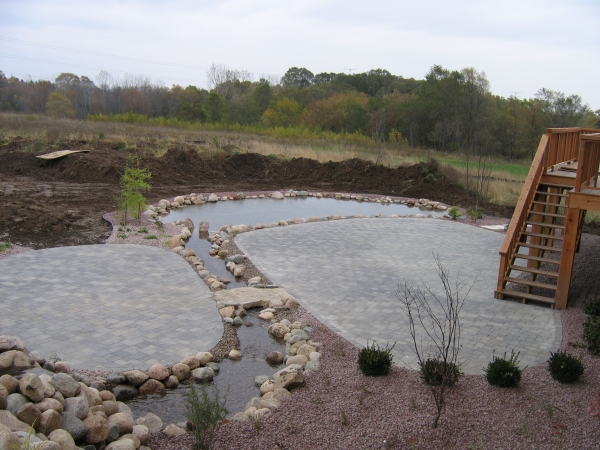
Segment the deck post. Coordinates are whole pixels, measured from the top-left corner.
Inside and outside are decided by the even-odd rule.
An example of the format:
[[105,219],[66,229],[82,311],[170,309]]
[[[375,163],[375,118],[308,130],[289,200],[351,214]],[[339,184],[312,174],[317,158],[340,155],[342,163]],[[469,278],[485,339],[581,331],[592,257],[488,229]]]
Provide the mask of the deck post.
[[581,217],[581,210],[578,208],[568,208],[565,222],[564,237],[556,290],[555,299],[555,308],[561,310],[566,309],[569,289],[570,285],[573,265],[576,251],[579,228],[579,224]]

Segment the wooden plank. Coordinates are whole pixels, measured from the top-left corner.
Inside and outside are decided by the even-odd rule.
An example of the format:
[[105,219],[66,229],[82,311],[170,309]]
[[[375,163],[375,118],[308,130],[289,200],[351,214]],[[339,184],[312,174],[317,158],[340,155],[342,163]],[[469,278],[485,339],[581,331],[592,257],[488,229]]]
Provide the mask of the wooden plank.
[[567,211],[567,217],[565,221],[566,226],[563,244],[556,294],[555,296],[557,309],[564,310],[567,306],[568,293],[571,281],[572,271],[576,249],[579,226],[579,221],[581,217],[580,209],[570,207]]
[[527,286],[535,287],[540,288],[552,290],[556,290],[556,285],[549,284],[537,282],[519,278],[515,278],[507,277],[505,282],[508,282],[516,284],[521,284]]
[[594,194],[582,193],[578,192],[576,193],[572,193],[569,198],[569,208],[573,208],[585,210],[600,211],[600,195]]
[[558,277],[558,273],[557,271],[555,272],[538,269],[531,268],[520,266],[515,265],[511,265],[509,269],[521,272],[533,273],[537,275],[541,275],[551,277],[557,278]]
[[35,157],[46,160],[51,160],[61,158],[68,155],[76,153],[89,152],[89,150],[59,150],[61,151],[57,151],[41,155],[38,155]]
[[525,254],[515,253],[514,255],[514,259],[522,259],[538,261],[544,263],[558,265],[560,264],[560,261],[541,257],[533,256],[532,256]]
[[522,234],[527,236],[534,237],[540,237],[545,239],[556,240],[563,240],[563,237],[561,236],[555,235],[549,236],[551,235],[533,233],[531,232],[525,232]]
[[536,295],[523,293],[507,289],[503,289],[503,290],[496,293],[507,296],[524,299],[540,302],[546,303],[554,305],[555,301],[553,298],[540,296]]
[[520,243],[519,246],[524,247],[531,247],[550,252],[561,252],[561,249],[559,248],[548,246],[540,245],[529,243]]

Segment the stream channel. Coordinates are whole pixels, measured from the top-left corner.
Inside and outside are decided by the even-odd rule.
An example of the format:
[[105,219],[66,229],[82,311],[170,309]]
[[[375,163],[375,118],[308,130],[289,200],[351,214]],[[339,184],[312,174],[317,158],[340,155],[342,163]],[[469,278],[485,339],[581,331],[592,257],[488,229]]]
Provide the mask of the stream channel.
[[[297,197],[280,200],[269,199],[248,199],[240,201],[221,201],[174,210],[167,216],[161,218],[161,222],[173,222],[190,217],[196,227],[202,221],[209,221],[211,234],[217,231],[224,225],[235,225],[244,224],[253,226],[259,223],[265,224],[295,218],[307,219],[311,216],[323,217],[330,215],[338,215],[344,217],[362,214],[368,217],[395,214],[402,216],[418,214],[442,217],[445,213],[390,203],[360,202],[349,200],[336,200],[331,198]],[[237,328],[237,335],[240,341],[241,360],[235,361],[224,359],[220,364],[220,370],[213,380],[213,384],[219,391],[221,399],[226,395],[226,406],[231,415],[243,410],[248,401],[253,397],[260,395],[258,388],[254,385],[254,378],[259,375],[272,375],[285,366],[273,367],[266,362],[265,357],[270,351],[279,351],[285,354],[285,344],[275,340],[268,334],[267,329],[270,324],[258,318],[259,310],[249,310],[243,320],[245,324]],[[138,398],[128,403],[137,418],[150,412],[160,416],[164,423],[180,423],[186,421],[184,394],[195,384],[182,384],[176,389]],[[186,244],[186,248],[191,249],[205,262],[204,266],[213,274],[233,280],[226,289],[246,287],[244,280],[236,280],[226,269],[222,259],[208,256],[211,245],[207,239],[200,239],[197,228]]]

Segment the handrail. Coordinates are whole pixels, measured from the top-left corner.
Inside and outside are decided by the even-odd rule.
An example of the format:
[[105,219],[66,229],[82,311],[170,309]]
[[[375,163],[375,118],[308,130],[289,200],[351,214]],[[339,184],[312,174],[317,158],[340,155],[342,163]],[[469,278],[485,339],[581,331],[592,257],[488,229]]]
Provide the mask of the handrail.
[[574,192],[580,192],[582,186],[587,187],[592,187],[597,189],[598,170],[600,159],[600,134],[594,134],[582,135],[580,139],[581,141],[580,148],[581,146],[579,165],[575,183]]

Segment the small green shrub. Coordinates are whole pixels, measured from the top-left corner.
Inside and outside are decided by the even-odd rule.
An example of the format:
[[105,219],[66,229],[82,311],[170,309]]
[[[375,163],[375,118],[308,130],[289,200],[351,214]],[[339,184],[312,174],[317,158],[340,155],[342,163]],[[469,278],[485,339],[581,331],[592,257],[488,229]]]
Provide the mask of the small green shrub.
[[160,229],[162,229],[164,225],[160,220],[157,220],[153,223]]
[[381,348],[377,342],[373,342],[371,346],[368,345],[359,352],[358,363],[359,368],[364,375],[371,376],[380,376],[390,374],[393,357],[391,353],[395,345],[395,344],[390,347],[388,342],[385,348]]
[[433,386],[440,386],[443,384],[447,386],[451,386],[455,384],[462,374],[459,367],[454,363],[450,362],[446,363],[438,359],[428,359],[422,364],[420,364],[420,374],[422,381],[426,384]]
[[0,242],[0,252],[10,249],[14,246],[13,245],[10,240],[6,240],[8,241],[3,242],[5,241]]
[[584,324],[584,332],[582,336],[583,340],[586,342],[588,350],[592,355],[600,355],[600,316],[589,316]]
[[144,239],[150,240],[154,240],[159,238],[155,235],[147,235],[149,236],[144,236]]
[[467,211],[467,215],[470,219],[475,220],[475,221],[483,218],[483,212],[481,209],[475,208],[468,208]]
[[142,227],[136,232],[141,233],[148,233],[147,229],[145,228],[147,227]]
[[518,387],[521,381],[522,375],[522,371],[518,365],[518,359],[520,352],[516,354],[512,351],[509,359],[506,358],[506,351],[501,359],[500,357],[493,356],[493,361],[488,364],[487,368],[484,368],[484,373],[489,384],[498,387]]
[[583,312],[588,315],[593,316],[600,316],[600,297],[593,297],[589,299],[588,299],[584,305],[583,306]]
[[456,206],[454,206],[449,209],[448,208],[447,215],[450,217],[454,220],[455,220],[459,219],[462,215],[459,208]]
[[196,441],[193,449],[209,449],[215,432],[224,421],[228,413],[226,406],[226,396],[222,401],[219,392],[217,388],[213,387],[210,395],[207,386],[196,386],[192,385],[185,393],[185,399],[186,417],[191,422]]
[[583,365],[579,359],[565,352],[559,352],[553,353],[551,351],[551,356],[548,362],[548,369],[552,378],[562,383],[574,383],[578,381],[583,374],[585,369]]

